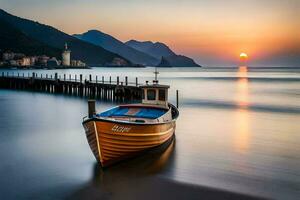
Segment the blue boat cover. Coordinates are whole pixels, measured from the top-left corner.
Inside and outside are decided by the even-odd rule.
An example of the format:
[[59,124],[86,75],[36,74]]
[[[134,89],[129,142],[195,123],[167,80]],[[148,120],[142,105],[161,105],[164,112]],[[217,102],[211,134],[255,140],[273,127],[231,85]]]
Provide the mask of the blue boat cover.
[[[165,113],[166,113],[166,110],[157,108],[137,108],[138,109],[138,112],[132,113],[128,112],[130,111],[130,108],[126,107],[117,107],[96,115],[99,117],[113,117],[111,116],[120,117],[124,116],[129,117],[133,117],[144,118],[155,119],[161,116]],[[136,109],[136,108],[132,108],[132,109]]]

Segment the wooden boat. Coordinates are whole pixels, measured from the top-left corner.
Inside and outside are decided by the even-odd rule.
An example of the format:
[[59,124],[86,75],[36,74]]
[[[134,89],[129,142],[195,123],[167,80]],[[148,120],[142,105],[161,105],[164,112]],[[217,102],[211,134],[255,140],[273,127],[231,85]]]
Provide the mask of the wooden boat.
[[168,92],[169,86],[158,84],[158,81],[153,81],[153,84],[147,84],[143,86],[140,86],[143,91],[143,96],[142,103],[138,104],[133,104],[121,105],[98,114],[96,114],[94,101],[90,102],[89,117],[84,119],[83,124],[89,145],[95,157],[102,167],[105,167],[124,159],[138,154],[146,150],[165,144],[174,138],[176,124],[175,123],[179,113],[177,108],[168,102]]

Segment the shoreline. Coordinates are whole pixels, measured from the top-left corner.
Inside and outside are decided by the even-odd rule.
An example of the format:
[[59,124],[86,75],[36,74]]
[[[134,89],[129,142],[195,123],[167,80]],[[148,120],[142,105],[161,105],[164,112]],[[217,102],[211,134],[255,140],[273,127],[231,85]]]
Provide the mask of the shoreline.
[[77,67],[73,66],[65,67],[67,66],[59,67],[43,67],[39,66],[33,67],[22,67],[8,66],[2,67],[4,66],[0,67],[0,69],[18,70],[49,70],[66,69],[91,69],[93,68],[88,66],[84,67]]

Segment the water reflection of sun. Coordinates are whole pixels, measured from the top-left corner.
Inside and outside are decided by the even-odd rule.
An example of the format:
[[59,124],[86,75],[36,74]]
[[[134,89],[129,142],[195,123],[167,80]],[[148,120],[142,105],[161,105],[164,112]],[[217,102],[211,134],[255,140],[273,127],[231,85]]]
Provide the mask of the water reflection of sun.
[[240,109],[237,111],[236,120],[236,131],[234,139],[234,146],[236,151],[240,153],[245,153],[249,148],[250,133],[249,128],[249,111],[244,109]]
[[249,112],[247,108],[248,108],[249,104],[249,90],[248,75],[248,71],[247,66],[240,66],[238,71],[237,78],[238,78],[237,85],[237,91],[236,100],[238,108],[237,112],[236,125],[236,132],[234,140],[234,145],[236,150],[241,153],[246,151],[249,147],[249,139],[250,135],[249,128]]
[[248,71],[247,66],[240,66],[238,72],[237,76],[238,80],[237,81],[237,92],[236,101],[238,106],[242,108],[245,108],[249,106],[249,96],[248,91],[249,93],[248,83],[248,79],[247,75]]

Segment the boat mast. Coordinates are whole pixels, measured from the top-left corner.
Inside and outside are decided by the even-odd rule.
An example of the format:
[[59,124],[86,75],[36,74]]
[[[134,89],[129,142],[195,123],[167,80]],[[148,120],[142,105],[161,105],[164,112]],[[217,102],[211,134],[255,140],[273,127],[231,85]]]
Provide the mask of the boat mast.
[[158,83],[158,76],[159,72],[157,71],[157,67],[155,67],[155,72],[154,70],[155,77],[155,81],[153,82]]

